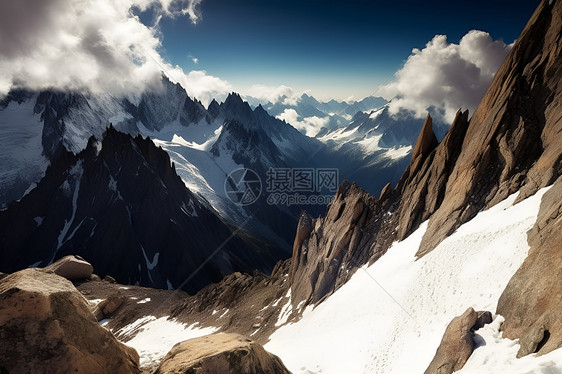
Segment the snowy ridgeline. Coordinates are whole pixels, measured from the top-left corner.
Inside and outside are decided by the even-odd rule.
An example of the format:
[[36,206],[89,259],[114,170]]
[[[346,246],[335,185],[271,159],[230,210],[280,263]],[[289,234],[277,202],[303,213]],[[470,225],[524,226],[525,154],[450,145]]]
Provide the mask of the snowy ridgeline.
[[[384,256],[371,266],[359,269],[349,282],[316,308],[308,307],[299,322],[284,325],[274,333],[265,348],[278,356],[294,374],[333,373],[423,373],[432,359],[449,322],[471,306],[478,310],[495,311],[497,302],[508,281],[524,260],[529,249],[526,232],[534,225],[542,196],[548,189],[542,189],[535,195],[516,205],[514,195],[460,227],[455,234],[445,240],[431,253],[415,262],[415,254],[427,226],[426,222],[406,240],[394,244]],[[503,339],[499,330],[503,317],[496,316],[493,323],[479,330],[475,337],[477,347],[461,373],[553,373],[562,371],[562,348],[539,358],[532,355],[517,359],[518,341]],[[143,366],[157,363],[174,344],[180,341],[214,332],[213,328],[197,328],[195,324],[188,326],[162,318],[146,317],[116,333],[140,329],[139,335],[126,343],[139,351]],[[281,311],[278,325],[286,322],[286,311]]]

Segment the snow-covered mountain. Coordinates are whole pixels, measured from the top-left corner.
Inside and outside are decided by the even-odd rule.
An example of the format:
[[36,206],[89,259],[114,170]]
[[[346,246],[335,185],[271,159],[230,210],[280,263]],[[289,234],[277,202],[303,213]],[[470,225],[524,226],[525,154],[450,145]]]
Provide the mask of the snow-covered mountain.
[[[264,187],[268,178],[267,171],[271,168],[338,169],[339,180],[348,179],[356,181],[373,193],[378,193],[387,181],[396,183],[409,158],[408,148],[411,136],[400,140],[406,147],[392,146],[385,154],[375,146],[363,147],[361,152],[347,151],[356,148],[356,142],[370,143],[362,131],[352,138],[341,137],[337,139],[336,133],[317,139],[307,137],[285,121],[274,118],[260,105],[253,109],[237,94],[230,94],[222,104],[213,100],[206,109],[199,101],[190,99],[181,86],[173,83],[163,76],[161,87],[135,97],[117,98],[108,94],[92,95],[79,93],[49,92],[33,93],[22,91],[11,92],[0,104],[0,115],[3,151],[0,155],[4,161],[0,166],[1,203],[4,208],[10,202],[20,198],[31,185],[39,181],[49,162],[66,150],[77,153],[84,149],[90,136],[100,138],[110,122],[116,129],[130,134],[148,136],[167,151],[188,188],[209,202],[222,218],[234,225],[244,225],[245,229],[267,240],[290,248],[298,214],[302,208],[319,215],[325,208],[325,204],[296,204],[292,206],[268,204],[264,193],[251,207],[236,205],[225,191],[225,180],[232,171],[241,168],[249,168],[257,172]],[[357,107],[366,107],[378,101],[374,99],[355,103]],[[350,106],[332,102],[330,111]],[[423,122],[419,119],[411,130],[414,135]],[[315,103],[313,98],[303,95],[303,99]]]
[[346,125],[358,111],[369,112],[378,109],[388,102],[380,97],[369,96],[359,101],[338,101],[333,99],[327,102],[323,102],[319,101],[315,98],[305,93],[295,99],[290,99],[286,97],[282,97],[274,103],[265,100],[261,100],[251,97],[244,97],[254,108],[260,105],[272,116],[285,120],[305,134],[311,136],[316,136],[319,132],[333,130]]
[[285,256],[283,250],[254,239],[240,228],[235,232],[225,225],[206,201],[190,192],[178,176],[166,152],[156,147],[150,139],[133,138],[110,127],[99,140],[91,137],[85,150],[77,154],[63,153],[51,163],[44,178],[19,202],[10,204],[9,208],[0,212],[0,259],[2,271],[11,272],[30,266],[45,266],[66,254],[79,254],[95,265],[101,277],[110,274],[122,283],[135,284],[165,289],[180,288],[192,292],[235,271],[252,272],[256,270],[269,273],[279,258]]

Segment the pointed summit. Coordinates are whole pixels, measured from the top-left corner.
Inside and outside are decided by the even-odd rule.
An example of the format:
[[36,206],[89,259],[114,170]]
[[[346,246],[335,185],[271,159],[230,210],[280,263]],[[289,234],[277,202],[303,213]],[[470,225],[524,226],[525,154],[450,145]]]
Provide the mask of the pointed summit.
[[234,92],[233,92],[229,94],[225,101],[225,104],[231,105],[236,104],[243,104],[244,102],[240,95],[238,93]]
[[429,113],[421,130],[418,138],[415,145],[412,155],[412,161],[416,160],[417,157],[421,155],[424,159],[438,144],[437,139],[433,131],[433,122],[431,117]]

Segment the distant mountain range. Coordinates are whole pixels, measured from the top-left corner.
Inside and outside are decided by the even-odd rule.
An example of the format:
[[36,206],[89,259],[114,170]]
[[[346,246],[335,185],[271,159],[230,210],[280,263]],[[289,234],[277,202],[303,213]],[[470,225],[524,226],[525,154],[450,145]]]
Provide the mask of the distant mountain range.
[[288,122],[302,132],[310,136],[315,136],[320,132],[330,131],[346,125],[357,112],[370,112],[380,108],[389,102],[381,97],[369,96],[359,101],[338,101],[333,99],[327,102],[320,101],[315,98],[305,93],[295,100],[284,96],[274,103],[246,96],[245,98],[252,107],[256,107],[260,105],[272,116],[279,118],[292,118]]
[[[339,183],[345,179],[359,183],[369,192],[377,195],[387,182],[396,183],[409,161],[412,147],[424,121],[405,112],[390,116],[387,106],[367,112],[359,111],[341,126],[323,129],[316,138],[307,136],[285,121],[274,117],[261,105],[253,108],[237,94],[231,93],[222,104],[214,100],[205,108],[199,101],[191,99],[182,87],[163,76],[161,87],[135,97],[119,98],[109,95],[91,95],[74,92],[39,92],[13,91],[0,102],[0,160],[0,206],[7,210],[0,213],[3,218],[23,215],[27,226],[38,217],[54,215],[48,212],[36,213],[35,209],[21,208],[29,198],[14,202],[27,193],[37,195],[33,188],[39,183],[41,199],[58,201],[69,209],[58,212],[50,230],[34,227],[33,240],[47,245],[39,251],[30,249],[28,255],[5,263],[9,271],[39,262],[44,264],[71,250],[86,257],[93,256],[89,239],[84,241],[89,222],[106,221],[100,216],[83,215],[78,222],[73,208],[77,202],[103,195],[102,191],[92,191],[90,197],[82,191],[76,202],[72,190],[78,182],[71,178],[73,165],[68,164],[57,177],[48,174],[46,178],[54,178],[61,183],[40,181],[48,167],[71,155],[82,155],[92,136],[105,143],[106,131],[111,124],[115,130],[133,136],[149,137],[154,144],[167,152],[174,170],[184,183],[189,199],[181,197],[184,192],[169,195],[152,191],[153,179],[127,180],[137,176],[128,162],[122,163],[123,172],[114,171],[110,179],[102,169],[89,170],[91,180],[104,180],[107,186],[135,183],[146,185],[158,206],[188,205],[190,201],[205,208],[237,236],[246,239],[241,242],[251,253],[246,258],[229,249],[225,264],[219,265],[213,276],[205,276],[193,283],[201,286],[231,271],[256,269],[268,273],[276,260],[289,257],[300,211],[305,209],[315,215],[323,214]],[[136,282],[157,287],[167,287],[166,278],[175,287],[180,273],[171,265],[151,273],[147,270],[159,248],[150,245],[144,262],[133,260],[142,270],[125,268],[120,274],[108,268],[124,282]],[[375,97],[356,103],[320,102],[304,94],[297,109],[308,108],[305,116],[323,110],[347,116],[350,111],[384,103]],[[129,211],[137,211],[142,217],[128,229],[135,235],[156,228],[146,216],[150,212],[141,207],[149,197],[123,196]],[[284,184],[282,190],[271,191],[272,173],[282,173],[294,184],[297,174],[308,178],[310,186],[304,189]],[[200,235],[202,243],[212,243],[216,234],[192,228],[186,222],[178,232]],[[119,256],[140,256],[134,240],[113,248]],[[101,207],[101,201],[91,202],[99,212],[117,209],[123,214],[122,206],[108,197]],[[319,174],[332,172],[333,187],[320,189]],[[130,143],[126,138],[116,136],[113,143],[121,141],[126,145],[113,144],[116,152]],[[242,204],[235,197],[254,193],[251,204]],[[251,191],[252,176],[260,182],[259,190]],[[107,268],[94,258],[87,258],[103,271]],[[232,177],[228,175],[247,169],[252,172]],[[79,230],[73,235],[60,233],[66,226],[68,231]],[[261,253],[254,244],[261,241],[265,246]],[[183,252],[188,247],[168,248],[172,251]],[[8,243],[21,242],[16,234]],[[98,226],[94,235],[104,235]],[[179,267],[182,261],[170,261]],[[62,241],[52,239],[62,235]],[[318,195],[329,198],[317,200]]]

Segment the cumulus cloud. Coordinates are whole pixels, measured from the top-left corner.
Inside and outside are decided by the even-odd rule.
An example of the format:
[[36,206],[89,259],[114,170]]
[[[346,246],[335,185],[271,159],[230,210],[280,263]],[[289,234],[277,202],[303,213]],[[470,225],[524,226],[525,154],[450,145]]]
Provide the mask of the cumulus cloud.
[[190,96],[199,99],[204,105],[208,105],[216,97],[223,96],[232,91],[232,86],[227,82],[219,78],[207,74],[207,72],[203,70],[199,71],[191,71],[186,75],[180,68],[176,67],[173,71],[170,72],[171,77],[182,85]]
[[246,93],[249,96],[253,97],[262,101],[265,103],[270,102],[274,104],[278,103],[282,103],[284,105],[297,105],[299,99],[301,95],[293,90],[292,88],[284,85],[278,86],[277,87],[258,84],[254,84],[248,89]]
[[484,94],[496,72],[511,48],[512,44],[507,45],[501,40],[493,41],[488,33],[476,30],[471,30],[460,40],[459,44],[448,43],[446,35],[436,35],[422,50],[414,49],[402,68],[396,72],[394,81],[378,89],[378,93],[388,100],[392,99],[390,106],[391,112],[395,113],[402,109],[406,109],[414,112],[416,116],[425,117],[429,108],[433,109],[434,114],[449,122],[453,119],[456,112],[459,108],[469,109],[470,113],[474,111]]
[[199,7],[201,0],[19,0],[14,1],[0,1],[0,96],[5,95],[11,88],[81,90],[92,92],[109,92],[119,96],[140,92],[147,87],[158,87],[162,70],[176,81],[181,83],[191,95],[206,96],[223,88],[231,89],[228,83],[207,75],[202,71],[191,72],[186,75],[179,67],[170,65],[158,52],[161,46],[160,34],[157,26],[147,27],[133,13],[134,9],[144,11],[151,8],[158,18],[188,15],[194,24],[201,18]]
[[279,114],[276,118],[283,120],[290,124],[294,127],[308,136],[313,137],[317,135],[322,128],[327,126],[330,120],[328,116],[323,118],[315,116],[310,117],[306,117],[301,119],[298,114],[294,109],[285,109],[283,113]]

